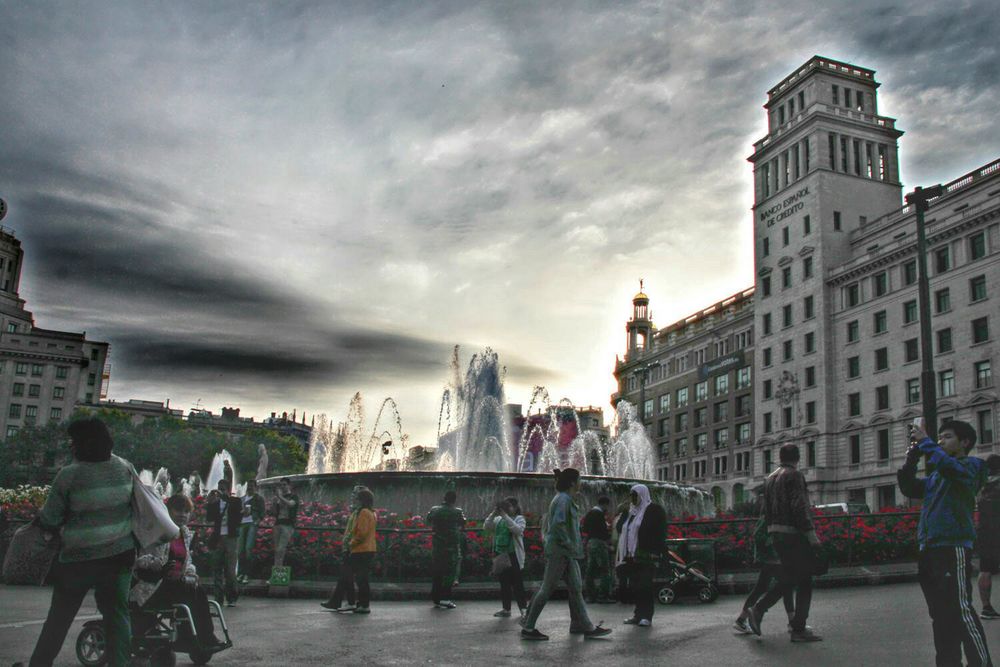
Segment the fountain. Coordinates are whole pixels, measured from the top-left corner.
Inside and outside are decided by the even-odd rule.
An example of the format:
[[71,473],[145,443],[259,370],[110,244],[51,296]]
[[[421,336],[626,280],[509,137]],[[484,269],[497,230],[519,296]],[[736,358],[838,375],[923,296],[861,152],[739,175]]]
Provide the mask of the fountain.
[[208,476],[201,488],[207,492],[216,489],[220,480],[224,478],[224,463],[228,462],[233,471],[232,476],[232,494],[238,496],[243,496],[245,492],[245,484],[240,484],[235,466],[231,455],[228,450],[223,449],[222,451],[214,455],[210,467]]
[[[713,514],[715,505],[707,491],[651,479],[655,474],[653,447],[633,405],[623,401],[617,407],[617,436],[610,442],[581,429],[575,406],[566,398],[553,404],[545,387],[535,387],[528,408],[529,419],[517,439],[511,437],[503,387],[505,371],[496,353],[488,349],[471,357],[463,377],[457,345],[451,358],[451,380],[443,392],[439,413],[437,461],[434,470],[408,470],[407,441],[395,400],[385,397],[370,428],[366,425],[364,400],[359,392],[350,400],[345,421],[337,423],[320,414],[313,429],[306,474],[290,476],[295,492],[304,500],[328,503],[345,502],[354,487],[361,484],[374,490],[377,505],[402,514],[420,514],[439,502],[445,489],[454,487],[469,518],[487,515],[499,496],[518,496],[525,511],[538,515],[544,511],[553,495],[552,468],[573,467],[593,474],[584,476],[581,488],[587,504],[606,494],[616,503],[626,500],[630,486],[641,479],[671,516]],[[272,477],[260,483],[261,494],[270,496],[277,480]],[[531,414],[548,415],[548,422],[531,423]],[[211,489],[215,478],[210,474],[207,483]],[[573,438],[566,442],[565,427]]]

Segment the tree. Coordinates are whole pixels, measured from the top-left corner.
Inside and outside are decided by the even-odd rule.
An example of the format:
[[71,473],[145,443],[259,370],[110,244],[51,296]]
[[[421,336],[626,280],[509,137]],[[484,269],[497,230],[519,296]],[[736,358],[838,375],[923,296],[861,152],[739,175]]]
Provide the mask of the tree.
[[9,487],[22,483],[44,483],[51,480],[58,468],[70,461],[66,428],[69,422],[93,415],[100,417],[107,425],[115,443],[114,453],[132,462],[137,470],[167,468],[175,484],[195,472],[206,478],[213,457],[225,448],[232,455],[239,479],[255,477],[257,466],[257,445],[262,442],[269,452],[269,475],[296,474],[304,472],[307,460],[305,451],[296,439],[270,430],[252,430],[242,435],[238,435],[202,427],[192,428],[185,422],[174,417],[149,418],[136,425],[128,414],[115,410],[82,408],[75,411],[68,422],[26,427],[0,445],[0,485]]

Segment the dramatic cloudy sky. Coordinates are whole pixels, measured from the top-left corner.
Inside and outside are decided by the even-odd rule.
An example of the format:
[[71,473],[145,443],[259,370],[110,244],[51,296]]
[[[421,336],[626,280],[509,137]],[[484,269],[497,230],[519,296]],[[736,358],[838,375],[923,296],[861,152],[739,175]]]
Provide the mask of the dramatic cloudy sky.
[[238,405],[251,416],[295,408],[342,419],[352,393],[363,391],[370,411],[387,395],[395,396],[414,442],[431,441],[452,347],[461,344],[463,358],[489,345],[507,366],[508,401],[526,402],[533,384],[582,404],[606,405],[638,277],[645,277],[657,324],[665,324],[752,284],[750,144],[763,135],[765,91],[815,53],[877,69],[883,114],[898,118],[905,186],[949,180],[1000,156],[997,6],[994,0],[943,3],[729,2],[283,2],[55,3],[0,0],[0,192],[12,209],[5,222],[25,242],[26,262],[21,291],[40,326],[86,332],[112,344],[111,398],[171,399],[175,407]]

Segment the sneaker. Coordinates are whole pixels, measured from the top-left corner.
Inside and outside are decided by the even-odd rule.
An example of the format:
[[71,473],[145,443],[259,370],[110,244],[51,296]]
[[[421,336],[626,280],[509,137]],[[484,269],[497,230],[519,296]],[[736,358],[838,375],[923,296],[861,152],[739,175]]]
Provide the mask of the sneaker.
[[592,629],[583,633],[586,639],[598,638],[611,634],[612,629],[603,627],[599,624]]
[[367,607],[358,606],[353,609],[353,613],[358,614],[371,614],[370,609],[371,608]]
[[626,625],[638,625],[640,620],[638,617],[630,617],[632,618],[625,619],[623,623]]
[[339,609],[339,605],[334,605],[331,601],[327,601],[320,604],[321,607],[327,610],[333,611],[337,611]]
[[508,618],[512,615],[510,610],[505,610],[503,609],[493,614],[494,617],[501,618]]
[[748,625],[746,618],[741,616],[737,618],[732,627],[739,633],[745,635],[749,635],[753,632]]
[[457,608],[457,606],[454,602],[445,600],[435,604],[439,608],[448,610]]
[[[787,627],[788,634],[789,633],[795,632],[794,631],[791,624],[790,623]],[[805,629],[808,631],[812,631],[812,627],[806,624]]]
[[640,619],[637,625],[640,627],[650,627],[652,622],[648,619]]
[[793,642],[816,642],[824,640],[821,636],[815,633],[811,629],[807,628],[801,631],[793,631],[789,639]]
[[354,612],[357,607],[353,604],[347,604],[333,610],[339,613],[350,613]]
[[983,607],[980,617],[984,619],[995,619],[1000,618],[1000,614],[992,606],[988,605]]
[[523,640],[536,641],[545,641],[550,638],[546,635],[545,635],[536,629],[522,629],[520,634]]
[[758,614],[755,607],[750,607],[747,611],[746,621],[752,632],[757,636],[761,636],[760,616]]

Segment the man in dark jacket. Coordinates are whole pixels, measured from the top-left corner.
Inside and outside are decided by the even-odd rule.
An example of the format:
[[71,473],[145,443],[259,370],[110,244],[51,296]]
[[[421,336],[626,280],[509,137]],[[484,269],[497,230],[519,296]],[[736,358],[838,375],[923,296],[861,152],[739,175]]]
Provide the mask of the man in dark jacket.
[[998,619],[1000,615],[991,605],[992,576],[1000,570],[1000,455],[990,455],[986,460],[989,478],[978,498],[979,521],[977,527],[977,549],[980,561],[980,571],[978,586],[983,609],[981,619]]
[[236,577],[236,570],[238,559],[238,537],[243,514],[241,499],[231,494],[230,481],[223,479],[218,482],[217,490],[210,493],[206,508],[207,520],[213,523],[213,534],[210,545],[215,551],[215,595],[217,601],[230,607],[235,606],[239,593]]
[[764,614],[791,589],[796,590],[795,613],[791,620],[791,642],[813,642],[823,640],[807,626],[812,594],[812,577],[816,561],[814,550],[820,545],[810,517],[811,505],[804,476],[797,468],[800,457],[797,445],[787,444],[779,449],[780,466],[769,475],[764,484],[764,517],[781,565],[779,583],[747,611],[746,622],[758,637],[761,633],[760,623]]
[[454,505],[457,498],[455,491],[450,490],[445,493],[443,504],[433,507],[427,515],[427,523],[433,528],[432,541],[432,587],[431,596],[435,607],[441,609],[453,609],[457,606],[451,599],[452,588],[457,578],[461,555],[461,542],[466,519],[462,510]]
[[[992,665],[983,627],[972,606],[972,548],[976,536],[973,517],[976,496],[987,480],[986,466],[982,459],[967,456],[976,441],[976,432],[969,423],[953,420],[942,425],[937,444],[918,425],[911,426],[911,438],[915,443],[907,452],[905,464],[897,473],[898,485],[905,496],[923,500],[918,528],[919,557],[918,578],[931,616],[937,665],[961,665],[963,646],[968,666],[979,667]],[[927,468],[933,471],[925,478],[916,478],[916,468],[921,455],[927,455]]]
[[601,495],[596,505],[583,518],[581,529],[582,536],[587,540],[586,547],[587,563],[585,581],[585,591],[588,602],[608,603],[612,601],[610,598],[612,581],[610,565],[609,550],[611,535],[607,514],[610,507],[610,498]]

